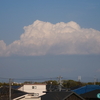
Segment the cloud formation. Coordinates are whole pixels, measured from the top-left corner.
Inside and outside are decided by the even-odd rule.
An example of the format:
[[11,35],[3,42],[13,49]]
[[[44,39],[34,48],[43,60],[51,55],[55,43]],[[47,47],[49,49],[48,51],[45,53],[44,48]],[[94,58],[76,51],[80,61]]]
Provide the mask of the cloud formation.
[[6,45],[3,40],[0,40],[0,56],[20,55],[33,56],[40,55],[53,54],[57,55],[64,54],[100,54],[100,31],[98,31],[94,29],[90,28],[90,29],[81,28],[77,23],[72,21],[67,23],[62,22],[54,24],[53,24],[49,22],[45,22],[37,20],[32,24],[24,27],[25,32],[20,36],[20,40],[17,40],[10,44],[11,45],[6,46]]

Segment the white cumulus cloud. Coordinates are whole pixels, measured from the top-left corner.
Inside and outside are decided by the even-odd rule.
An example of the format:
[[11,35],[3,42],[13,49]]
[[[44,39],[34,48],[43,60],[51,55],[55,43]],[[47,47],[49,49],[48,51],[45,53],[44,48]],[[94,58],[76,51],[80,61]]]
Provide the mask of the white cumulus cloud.
[[0,56],[5,56],[8,55],[4,53],[6,53],[6,45],[3,40],[0,40]]
[[32,24],[24,27],[25,32],[20,36],[20,40],[17,40],[10,44],[11,45],[6,46],[2,39],[0,42],[0,56],[7,55],[24,55],[29,56],[40,55],[53,54],[57,55],[64,54],[100,54],[100,31],[98,31],[94,29],[90,28],[90,29],[81,28],[77,23],[72,21],[67,23],[62,22],[54,24],[53,24],[49,22],[45,22],[37,20]]

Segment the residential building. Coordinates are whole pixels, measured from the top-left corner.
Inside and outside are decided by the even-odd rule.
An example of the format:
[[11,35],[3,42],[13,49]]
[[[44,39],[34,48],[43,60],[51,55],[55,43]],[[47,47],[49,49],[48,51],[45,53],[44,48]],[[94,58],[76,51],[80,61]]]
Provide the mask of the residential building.
[[87,85],[73,90],[72,91],[80,95],[81,94],[82,94],[95,90],[100,89],[100,85]]
[[46,84],[26,84],[22,85],[22,86],[18,88],[18,90],[23,91],[29,93],[33,93],[35,94],[33,95],[38,97],[45,94],[46,90]]
[[83,97],[84,98],[86,99],[84,100],[100,100],[100,89],[96,89],[98,90],[94,90],[80,95]]
[[12,88],[11,91],[11,95],[9,98],[9,87],[7,86],[3,87],[1,87],[0,90],[0,100],[10,100],[8,99],[15,100],[41,100],[40,97],[34,95],[36,94],[33,93],[28,93],[23,91],[17,90]]
[[86,100],[77,94],[71,91],[69,92],[50,92],[46,94],[41,96],[41,100]]

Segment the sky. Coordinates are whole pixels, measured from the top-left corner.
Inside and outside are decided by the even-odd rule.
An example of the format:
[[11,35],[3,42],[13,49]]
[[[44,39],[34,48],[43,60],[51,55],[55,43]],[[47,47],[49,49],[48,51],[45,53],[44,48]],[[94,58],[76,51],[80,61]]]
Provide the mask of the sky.
[[45,79],[43,78],[51,79],[56,78],[56,80],[58,76],[62,76],[64,80],[65,79],[69,79],[78,80],[78,76],[81,76],[81,80],[84,81],[94,81],[95,77],[99,82],[100,80],[100,25],[100,0],[0,0],[0,75],[1,79],[8,80],[6,79],[12,78],[16,80],[14,81],[19,81],[16,79],[25,79],[29,78],[36,79]]

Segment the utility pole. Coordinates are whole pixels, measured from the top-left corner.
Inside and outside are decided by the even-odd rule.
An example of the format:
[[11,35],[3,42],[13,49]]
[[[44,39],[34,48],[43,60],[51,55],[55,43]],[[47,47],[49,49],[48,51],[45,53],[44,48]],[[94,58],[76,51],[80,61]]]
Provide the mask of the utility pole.
[[60,75],[58,78],[59,88],[58,86],[59,90],[60,92],[62,88],[62,82],[61,81],[62,77]]
[[94,85],[96,85],[96,80],[97,80],[95,76],[94,78]]
[[11,89],[12,79],[10,77],[9,82],[9,100],[11,100]]

